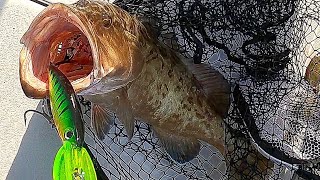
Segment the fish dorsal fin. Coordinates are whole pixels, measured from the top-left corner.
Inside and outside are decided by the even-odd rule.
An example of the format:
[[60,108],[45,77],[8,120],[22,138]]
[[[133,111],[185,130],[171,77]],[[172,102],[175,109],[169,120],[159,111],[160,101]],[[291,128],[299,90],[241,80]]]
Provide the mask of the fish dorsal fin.
[[195,84],[199,87],[197,88],[201,89],[208,100],[209,104],[213,106],[214,110],[222,117],[226,117],[227,114],[229,109],[230,103],[230,98],[231,88],[228,82],[227,81],[220,72],[214,69],[208,64],[195,64],[184,60],[183,62],[187,67],[187,68],[192,74],[194,78]]
[[105,136],[109,131],[114,122],[114,116],[112,112],[110,111],[105,107],[103,105],[97,104],[92,103],[91,108],[91,122],[92,126],[94,129],[98,138],[101,140],[103,140]]
[[158,128],[152,127],[155,132],[155,133],[159,139],[161,144],[166,151],[170,156],[171,158],[180,163],[184,163],[189,161],[199,154],[200,148],[200,144],[198,140],[197,139],[189,138],[165,132],[165,131],[161,130]]
[[155,39],[160,36],[161,31],[160,33],[159,22],[158,23],[157,19],[149,17],[143,16],[137,18],[139,19],[139,20],[143,25],[148,34],[151,38],[155,38]]

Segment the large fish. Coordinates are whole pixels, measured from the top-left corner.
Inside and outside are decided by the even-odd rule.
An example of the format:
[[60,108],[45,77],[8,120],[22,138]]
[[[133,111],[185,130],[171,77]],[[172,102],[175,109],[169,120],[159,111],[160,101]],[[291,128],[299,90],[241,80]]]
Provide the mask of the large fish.
[[147,25],[117,6],[108,3],[93,1],[80,1],[74,5],[54,4],[49,6],[36,17],[23,37],[21,41],[24,45],[20,55],[20,77],[22,88],[27,96],[33,98],[45,98],[48,89],[46,79],[48,71],[48,64],[52,63],[67,76],[76,91],[92,102],[92,125],[98,137],[102,140],[109,129],[112,122],[109,111],[113,111],[124,125],[129,138],[133,136],[134,120],[140,120],[151,124],[162,145],[173,159],[181,163],[189,161],[198,154],[200,148],[199,139],[216,146],[223,155],[225,153],[224,138],[225,133],[223,119],[226,115],[229,107],[230,86],[221,74],[206,64],[194,64],[171,50],[161,43],[153,36],[154,32]]

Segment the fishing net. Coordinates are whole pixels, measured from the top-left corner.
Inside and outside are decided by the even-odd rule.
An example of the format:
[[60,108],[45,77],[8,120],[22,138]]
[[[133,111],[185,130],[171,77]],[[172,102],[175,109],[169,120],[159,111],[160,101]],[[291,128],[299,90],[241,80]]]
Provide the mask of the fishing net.
[[139,18],[147,25],[153,28],[155,35],[166,45],[196,63],[208,63],[214,68],[220,71],[232,86],[232,101],[226,121],[226,138],[227,154],[226,158],[222,157],[215,148],[202,141],[200,154],[193,160],[184,164],[180,164],[174,161],[164,152],[149,125],[138,121],[135,126],[135,134],[129,142],[123,127],[116,119],[113,127],[104,141],[100,141],[95,137],[90,125],[90,104],[82,99],[83,108],[86,119],[86,141],[106,174],[111,179],[318,179],[320,175],[319,157],[320,153],[320,117],[318,92],[305,77],[306,69],[312,59],[316,59],[319,55],[320,39],[320,19],[319,15],[320,1],[302,0],[214,0],[210,1],[200,0],[119,0],[114,3]]
[[162,149],[157,138],[153,133],[150,126],[142,122],[137,121],[135,128],[135,133],[130,142],[122,124],[115,118],[114,126],[103,141],[97,139],[90,125],[90,103],[80,98],[83,105],[83,108],[85,120],[86,133],[85,140],[99,164],[106,174],[111,179],[185,179],[226,179],[226,165],[223,158],[214,147],[211,146],[206,143],[201,144],[202,147],[198,157],[189,162],[184,164],[180,164],[171,159],[167,153]]

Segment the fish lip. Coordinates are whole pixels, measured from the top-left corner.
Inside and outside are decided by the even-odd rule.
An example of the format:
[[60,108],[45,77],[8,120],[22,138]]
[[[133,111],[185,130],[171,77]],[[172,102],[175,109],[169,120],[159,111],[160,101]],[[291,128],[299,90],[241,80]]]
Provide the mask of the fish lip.
[[[48,88],[46,84],[34,76],[32,69],[28,68],[24,70],[22,69],[32,65],[32,60],[30,56],[30,49],[28,49],[30,42],[33,37],[33,31],[37,30],[38,27],[44,25],[40,23],[43,23],[48,20],[55,17],[64,18],[69,22],[76,26],[87,38],[89,42],[91,48],[93,60],[93,69],[95,69],[99,61],[98,58],[98,50],[94,36],[89,24],[85,22],[80,19],[81,13],[73,11],[73,9],[66,5],[60,3],[56,3],[50,5],[46,8],[34,19],[29,28],[26,32],[21,38],[20,43],[24,45],[20,53],[19,64],[20,83],[23,91],[26,96],[30,98],[39,99],[45,98],[47,95]],[[78,79],[72,82],[71,82],[76,92],[80,91],[90,85],[90,78],[94,72],[92,72],[85,77]],[[48,17],[49,19],[44,19]]]
[[[33,76],[33,73],[29,73],[31,72],[28,70],[23,71],[22,69],[24,68],[26,69],[29,64],[27,61],[28,61],[28,52],[26,47],[24,46],[21,51],[20,54],[19,72],[20,82],[23,91],[26,96],[30,98],[39,99],[45,98],[45,97],[47,93],[47,88],[45,84],[41,81]],[[37,86],[34,86],[30,84],[37,84]],[[34,81],[34,83],[33,83],[29,81]]]

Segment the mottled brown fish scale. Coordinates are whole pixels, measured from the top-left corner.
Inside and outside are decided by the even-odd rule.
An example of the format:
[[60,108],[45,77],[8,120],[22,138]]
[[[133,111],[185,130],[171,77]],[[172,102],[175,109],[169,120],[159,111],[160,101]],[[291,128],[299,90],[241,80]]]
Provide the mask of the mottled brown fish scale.
[[[128,95],[131,102],[135,102],[139,97],[144,103],[133,105],[135,116],[139,117],[152,125],[170,133],[177,134],[187,137],[196,138],[207,142],[215,146],[223,153],[224,149],[224,131],[222,118],[211,108],[201,91],[195,86],[192,75],[188,73],[184,65],[177,60],[177,56],[170,56],[167,52],[167,58],[164,58],[160,52],[169,51],[163,47],[158,47],[165,49],[160,51],[154,47],[154,51],[145,50],[148,52],[158,53],[158,58],[148,59],[156,56],[150,53],[147,57],[146,63],[139,77],[132,82],[128,90]],[[145,115],[147,111],[151,111],[148,116]],[[208,77],[210,73],[203,75]]]

